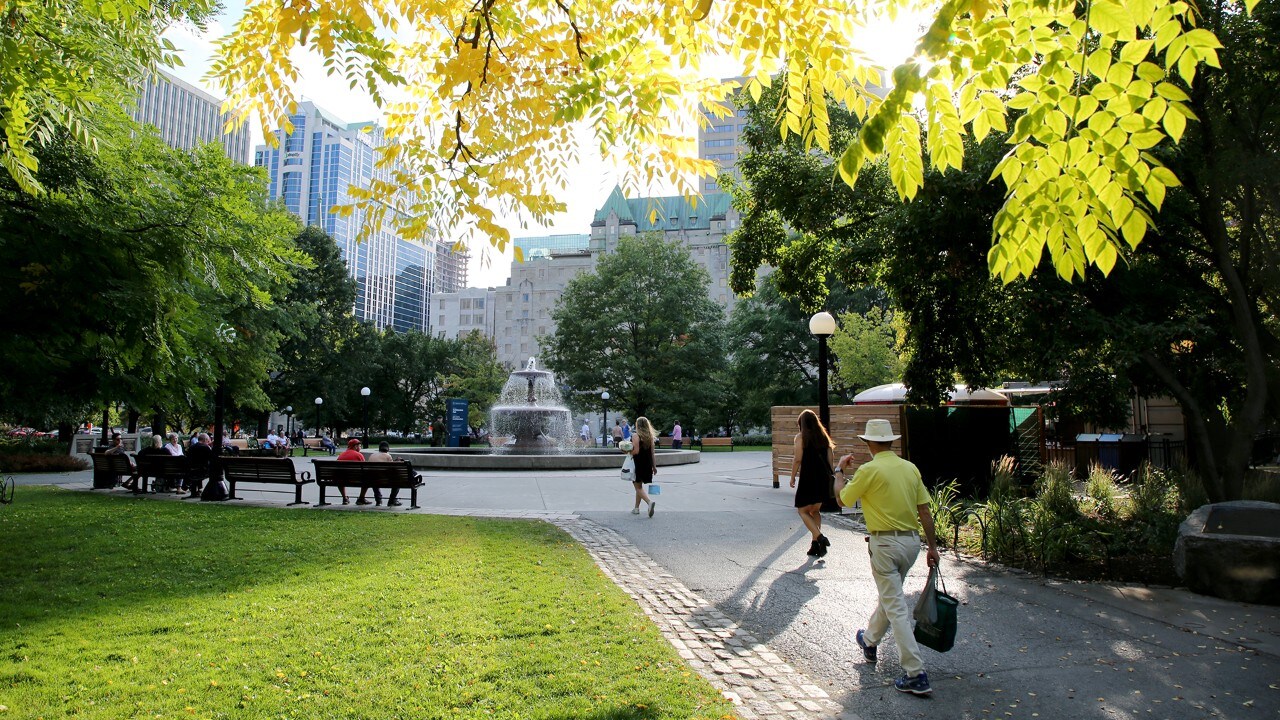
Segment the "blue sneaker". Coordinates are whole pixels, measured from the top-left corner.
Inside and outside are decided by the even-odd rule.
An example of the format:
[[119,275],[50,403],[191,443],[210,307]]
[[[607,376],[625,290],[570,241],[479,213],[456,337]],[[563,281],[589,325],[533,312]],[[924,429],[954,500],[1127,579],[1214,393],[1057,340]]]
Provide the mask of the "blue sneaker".
[[857,643],[862,649],[864,658],[868,663],[875,664],[877,661],[877,647],[866,643],[864,639],[864,629],[859,629],[856,634],[855,638]]
[[906,675],[895,681],[895,686],[898,691],[913,694],[919,696],[923,696],[931,694],[932,690],[926,673],[922,671],[919,675],[913,678]]

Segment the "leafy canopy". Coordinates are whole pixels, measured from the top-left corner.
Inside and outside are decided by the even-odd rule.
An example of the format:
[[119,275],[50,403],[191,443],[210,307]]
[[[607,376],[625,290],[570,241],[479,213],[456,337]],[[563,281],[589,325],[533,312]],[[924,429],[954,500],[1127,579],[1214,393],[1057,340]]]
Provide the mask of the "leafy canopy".
[[994,222],[989,268],[1006,281],[1032,273],[1046,248],[1059,275],[1076,278],[1091,264],[1108,273],[1124,245],[1137,246],[1176,177],[1146,151],[1167,137],[1179,141],[1192,114],[1182,84],[1192,82],[1201,62],[1216,67],[1218,43],[1185,0],[948,0],[939,7],[912,60],[892,70],[893,89],[882,99],[869,91],[882,74],[858,46],[877,20],[917,7],[907,0],[798,0],[781,4],[764,0],[641,0],[637,2],[538,0],[418,3],[407,0],[340,0],[333,2],[255,2],[222,45],[214,70],[242,120],[255,115],[269,135],[294,106],[295,49],[308,48],[324,56],[327,72],[367,88],[386,113],[390,144],[381,157],[389,172],[357,197],[375,227],[391,207],[404,233],[421,237],[462,228],[504,247],[510,234],[496,223],[498,213],[521,212],[538,222],[564,207],[555,195],[566,188],[578,149],[572,125],[587,120],[600,151],[630,166],[629,189],[663,179],[690,193],[693,173],[715,174],[679,123],[707,122],[699,103],[722,115],[728,86],[700,79],[703,58],[721,56],[741,62],[754,97],[780,71],[787,70],[777,129],[831,153],[828,102],[838,102],[866,122],[859,135],[839,148],[838,177],[853,185],[866,162],[884,155],[900,198],[914,198],[923,180],[924,151],[936,169],[961,167],[964,137],[1007,130],[1014,112],[1010,152],[995,174],[1006,186],[1006,203]]
[[[610,409],[632,416],[646,415],[662,430],[679,418],[687,423],[718,391],[718,385],[703,380],[725,365],[723,310],[708,297],[709,276],[682,243],[653,236],[619,238],[616,250],[601,256],[594,271],[579,274],[569,282],[553,313],[557,329],[541,342],[548,364],[557,374],[557,380],[576,390],[606,389],[611,394]],[[588,395],[570,395],[575,410],[596,409],[598,394],[592,391],[590,400],[574,400]]]
[[168,0],[164,2],[95,0],[6,0],[0,10],[0,165],[26,193],[39,193],[43,188],[37,176],[39,165],[37,146],[54,142],[64,133],[83,147],[95,148],[103,133],[101,109],[115,107],[127,102],[147,71],[159,64],[180,65],[171,43],[159,35],[171,23],[183,21],[203,22],[217,5],[210,0]]

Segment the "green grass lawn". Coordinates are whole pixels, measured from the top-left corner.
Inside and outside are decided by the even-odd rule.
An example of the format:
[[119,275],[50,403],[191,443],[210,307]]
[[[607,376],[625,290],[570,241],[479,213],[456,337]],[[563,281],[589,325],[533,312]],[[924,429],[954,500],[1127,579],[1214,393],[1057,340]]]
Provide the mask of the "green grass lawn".
[[0,508],[0,720],[12,718],[537,718],[605,720],[732,717],[732,707],[701,677],[690,671],[630,598],[603,576],[583,549],[560,530],[548,524],[386,513],[302,511],[156,501],[23,486],[14,504]]

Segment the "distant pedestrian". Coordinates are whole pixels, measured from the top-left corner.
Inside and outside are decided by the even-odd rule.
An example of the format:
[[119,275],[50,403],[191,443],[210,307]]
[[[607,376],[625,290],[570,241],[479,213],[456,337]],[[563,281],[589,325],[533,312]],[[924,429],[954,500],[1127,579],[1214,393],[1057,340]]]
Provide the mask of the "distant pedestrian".
[[790,488],[797,488],[794,503],[800,517],[811,534],[811,545],[806,554],[819,558],[827,554],[830,542],[821,532],[821,505],[833,497],[834,444],[818,416],[811,410],[806,409],[801,412],[798,418],[799,431],[794,438],[793,460],[790,479]]
[[589,424],[585,418],[580,429],[580,439],[583,445],[586,445],[590,437],[591,432]]
[[678,450],[682,449],[683,439],[683,430],[678,420],[674,425],[671,436],[672,440],[672,449]]
[[624,418],[622,422],[622,440],[632,440],[632,428],[628,421]]
[[642,500],[648,504],[648,516],[652,518],[655,512],[656,504],[647,493],[645,486],[651,483],[653,477],[656,473],[655,449],[656,441],[654,430],[646,417],[637,417],[636,433],[629,451],[634,461],[635,467],[633,486],[635,493],[635,503],[631,514],[639,514],[639,507]]
[[615,425],[612,431],[613,444],[616,446],[623,440],[623,432],[620,420],[615,420]]
[[919,529],[923,528],[927,546],[927,565],[936,568],[940,558],[936,548],[935,529],[928,505],[930,498],[916,466],[894,454],[891,444],[902,436],[893,432],[889,420],[874,419],[867,422],[865,434],[859,436],[867,445],[873,458],[859,467],[847,484],[842,476],[852,460],[852,455],[844,455],[839,462],[842,477],[836,483],[838,502],[846,508],[861,500],[868,536],[871,571],[878,591],[878,604],[865,629],[858,630],[855,637],[867,662],[876,663],[877,647],[891,628],[905,675],[894,682],[897,691],[926,696],[933,691],[922,662],[902,584],[920,552]]

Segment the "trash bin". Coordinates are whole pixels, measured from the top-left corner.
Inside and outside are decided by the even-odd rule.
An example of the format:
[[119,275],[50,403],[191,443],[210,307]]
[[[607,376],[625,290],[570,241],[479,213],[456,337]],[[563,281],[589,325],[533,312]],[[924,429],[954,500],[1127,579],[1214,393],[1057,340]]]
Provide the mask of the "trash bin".
[[1148,456],[1148,441],[1146,435],[1133,433],[1122,434],[1119,445],[1118,471],[1123,475],[1127,476],[1136,473]]
[[471,444],[472,438],[468,435],[464,435],[459,438],[459,447],[468,448],[472,445]]
[[1123,436],[1120,434],[1102,434],[1099,438],[1099,444],[1098,459],[1099,463],[1103,468],[1114,471],[1120,471],[1120,444]]
[[1085,477],[1092,465],[1099,464],[1099,441],[1102,435],[1094,433],[1081,433],[1076,436],[1075,445],[1075,473],[1077,477]]

